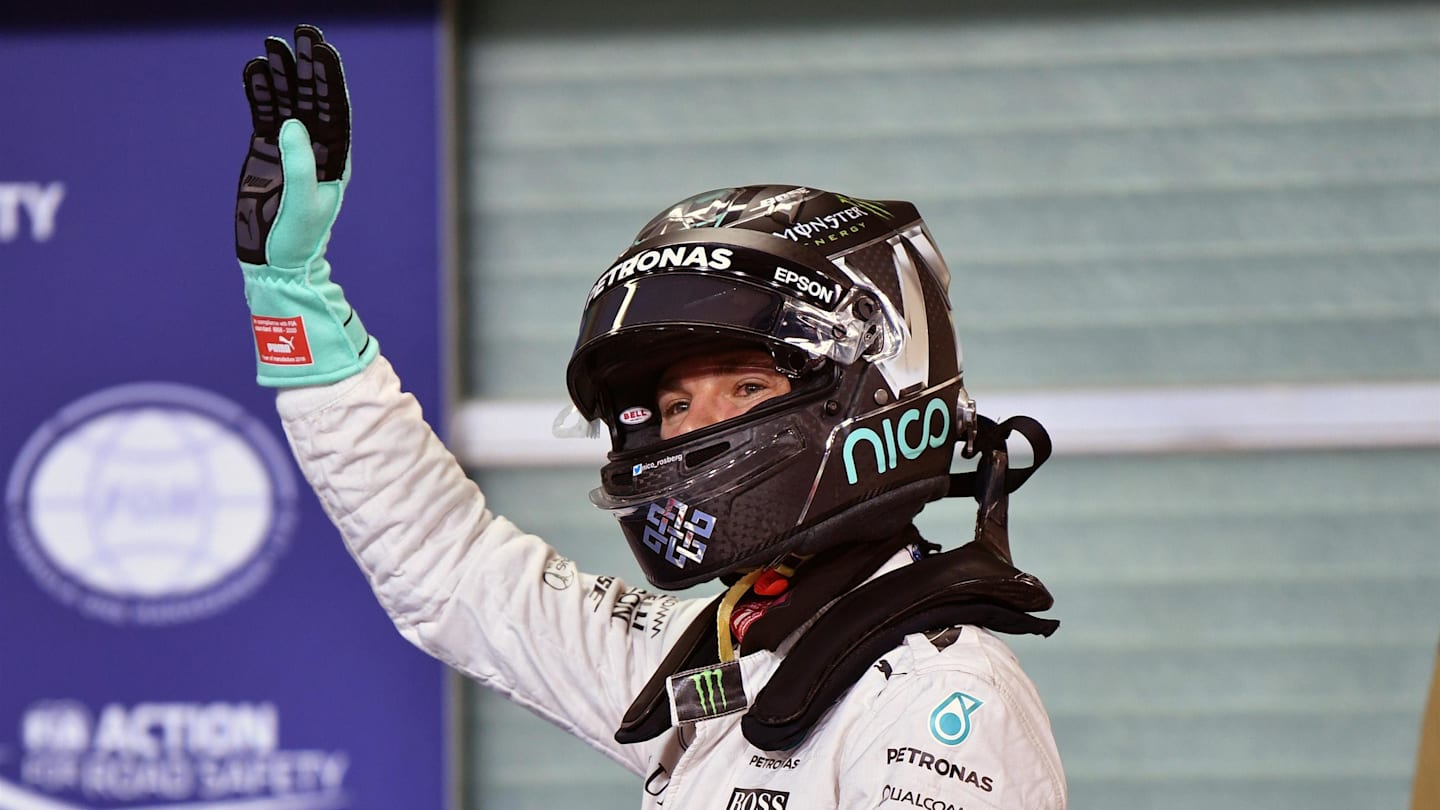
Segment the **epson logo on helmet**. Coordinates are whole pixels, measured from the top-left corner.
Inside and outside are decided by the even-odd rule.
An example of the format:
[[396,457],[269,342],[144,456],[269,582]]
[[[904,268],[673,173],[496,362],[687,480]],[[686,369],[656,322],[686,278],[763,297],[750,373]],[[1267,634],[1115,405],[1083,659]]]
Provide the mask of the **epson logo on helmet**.
[[637,274],[680,268],[689,268],[705,270],[725,270],[731,266],[733,250],[729,248],[713,248],[702,245],[679,245],[643,251],[609,268],[595,283],[587,299],[587,304],[608,288]]
[[[848,483],[854,486],[859,480],[854,453],[861,442],[868,444],[873,453],[877,473],[882,475],[896,468],[900,459],[915,460],[927,449],[942,447],[949,441],[951,422],[949,407],[941,397],[932,397],[923,405],[910,408],[904,411],[894,423],[888,416],[880,422],[883,435],[868,427],[858,428],[848,435],[843,446],[842,454]],[[862,459],[870,455],[862,453]]]
[[840,296],[841,287],[838,283],[827,281],[820,281],[785,267],[776,267],[772,280],[784,286],[793,288],[812,299],[827,305],[833,306]]

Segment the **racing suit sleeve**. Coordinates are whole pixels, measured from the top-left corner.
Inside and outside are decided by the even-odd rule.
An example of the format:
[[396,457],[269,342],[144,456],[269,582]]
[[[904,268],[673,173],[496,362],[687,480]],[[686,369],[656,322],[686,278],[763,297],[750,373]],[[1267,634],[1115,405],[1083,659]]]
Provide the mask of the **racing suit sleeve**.
[[841,757],[843,773],[850,774],[840,785],[839,807],[845,810],[866,810],[892,806],[1002,810],[1064,810],[1067,803],[1067,785],[1047,714],[1034,687],[1007,648],[992,636],[979,630],[984,650],[918,661],[911,672],[890,678],[848,733]]
[[278,394],[277,407],[297,461],[394,624],[405,638],[455,669],[573,733],[639,775],[649,754],[648,746],[616,744],[612,736],[630,702],[701,602],[647,594],[612,578],[584,575],[539,538],[526,534],[488,509],[483,495],[428,426],[414,397],[404,392],[390,364],[382,356],[357,375],[330,385],[287,389]]

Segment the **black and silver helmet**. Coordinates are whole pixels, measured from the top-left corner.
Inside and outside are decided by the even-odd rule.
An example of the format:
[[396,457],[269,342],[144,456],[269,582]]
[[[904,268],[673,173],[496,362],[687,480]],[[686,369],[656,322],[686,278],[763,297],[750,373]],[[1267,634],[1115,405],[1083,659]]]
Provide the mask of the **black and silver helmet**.
[[[604,421],[613,447],[591,500],[616,516],[649,582],[671,590],[822,549],[892,537],[928,502],[944,496],[955,445],[969,440],[975,429],[974,405],[965,393],[948,299],[949,271],[915,207],[908,202],[863,200],[802,186],[750,186],[706,192],[676,204],[652,220],[591,288],[567,374],[570,396],[583,419]],[[654,395],[662,372],[680,359],[738,344],[761,346],[792,381],[791,391],[734,418],[663,441]]]

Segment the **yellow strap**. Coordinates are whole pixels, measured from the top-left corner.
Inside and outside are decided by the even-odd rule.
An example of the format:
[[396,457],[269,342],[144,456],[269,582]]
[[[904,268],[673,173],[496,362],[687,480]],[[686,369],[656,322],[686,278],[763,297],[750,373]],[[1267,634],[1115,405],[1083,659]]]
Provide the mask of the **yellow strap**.
[[756,569],[747,573],[728,590],[720,603],[717,613],[717,636],[721,663],[734,661],[736,657],[730,624],[733,610],[738,601],[746,594],[764,569]]

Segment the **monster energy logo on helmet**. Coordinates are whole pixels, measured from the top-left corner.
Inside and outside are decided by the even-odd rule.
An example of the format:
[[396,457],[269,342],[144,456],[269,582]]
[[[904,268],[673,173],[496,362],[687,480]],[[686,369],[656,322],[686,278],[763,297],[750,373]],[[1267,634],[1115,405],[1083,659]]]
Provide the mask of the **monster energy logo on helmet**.
[[682,672],[670,677],[668,683],[673,715],[679,723],[690,723],[743,710],[748,706],[738,660],[709,667]]

